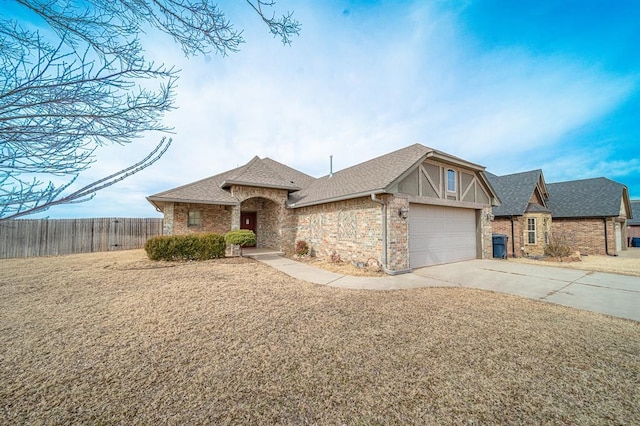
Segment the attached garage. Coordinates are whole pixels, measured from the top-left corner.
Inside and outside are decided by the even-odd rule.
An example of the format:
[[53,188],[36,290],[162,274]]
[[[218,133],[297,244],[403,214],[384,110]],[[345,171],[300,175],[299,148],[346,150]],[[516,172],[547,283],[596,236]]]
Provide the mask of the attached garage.
[[410,207],[409,222],[409,237],[410,267],[414,268],[475,259],[477,258],[477,240],[476,211],[472,209],[419,204],[411,203]]

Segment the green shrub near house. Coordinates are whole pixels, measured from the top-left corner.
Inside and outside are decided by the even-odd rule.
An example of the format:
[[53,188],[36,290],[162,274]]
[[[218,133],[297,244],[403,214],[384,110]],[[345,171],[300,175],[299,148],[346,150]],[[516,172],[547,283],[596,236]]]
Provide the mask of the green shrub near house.
[[218,234],[209,233],[207,234],[181,235],[175,236],[164,236],[152,238],[147,241],[145,245],[145,250],[150,260],[163,260],[167,261],[184,260],[205,260],[225,257],[226,242],[223,236]]
[[256,244],[257,240],[256,234],[250,230],[233,230],[228,232],[223,236],[227,244],[232,245],[240,245],[240,256],[242,256],[242,247],[247,246],[253,246]]

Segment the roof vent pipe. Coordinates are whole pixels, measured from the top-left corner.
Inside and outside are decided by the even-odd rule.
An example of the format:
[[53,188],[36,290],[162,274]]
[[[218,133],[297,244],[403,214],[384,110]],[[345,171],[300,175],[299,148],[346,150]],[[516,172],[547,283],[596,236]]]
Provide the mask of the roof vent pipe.
[[333,175],[333,155],[330,155],[330,170],[329,177],[332,177]]

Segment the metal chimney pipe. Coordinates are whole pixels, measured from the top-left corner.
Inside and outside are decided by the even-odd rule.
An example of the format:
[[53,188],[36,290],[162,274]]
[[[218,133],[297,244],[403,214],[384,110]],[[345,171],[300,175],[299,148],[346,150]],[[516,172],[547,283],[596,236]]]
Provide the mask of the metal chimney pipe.
[[332,177],[333,175],[333,155],[330,155],[330,170],[329,177]]

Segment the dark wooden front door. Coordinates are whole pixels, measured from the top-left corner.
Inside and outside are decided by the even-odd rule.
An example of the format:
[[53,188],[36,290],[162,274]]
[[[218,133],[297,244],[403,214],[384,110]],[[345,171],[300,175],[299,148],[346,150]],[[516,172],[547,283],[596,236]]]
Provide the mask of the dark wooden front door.
[[240,229],[244,229],[251,230],[256,233],[257,212],[241,212],[241,218]]

